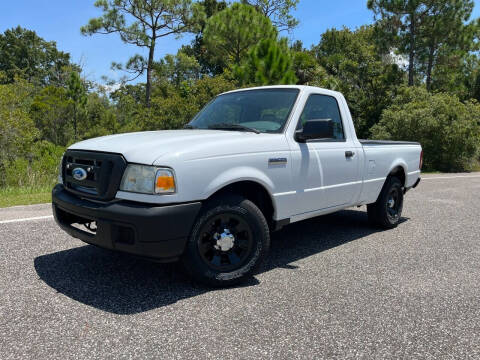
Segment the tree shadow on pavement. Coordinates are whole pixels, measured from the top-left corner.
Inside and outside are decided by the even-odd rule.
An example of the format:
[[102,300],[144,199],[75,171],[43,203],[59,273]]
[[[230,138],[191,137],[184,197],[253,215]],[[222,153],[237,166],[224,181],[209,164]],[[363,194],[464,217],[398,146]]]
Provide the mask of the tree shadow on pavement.
[[[178,264],[158,264],[124,254],[103,250],[91,245],[88,245],[53,253],[37,257],[33,262],[38,275],[44,282],[59,292],[75,300],[107,312],[118,314],[135,314],[171,304],[183,299],[196,296],[212,290],[194,284],[184,274]],[[291,263],[301,259],[364,237],[379,231],[369,226],[365,211],[345,210],[337,213],[292,224],[273,234],[270,254],[262,272],[276,268],[297,269]],[[255,286],[260,282],[254,277],[241,286]]]

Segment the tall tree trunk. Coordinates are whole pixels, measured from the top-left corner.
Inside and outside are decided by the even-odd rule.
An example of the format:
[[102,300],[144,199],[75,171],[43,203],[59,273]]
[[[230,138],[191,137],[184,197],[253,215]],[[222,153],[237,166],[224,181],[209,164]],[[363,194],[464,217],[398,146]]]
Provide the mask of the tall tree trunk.
[[414,83],[414,69],[415,47],[415,15],[413,12],[410,16],[410,43],[409,56],[408,77],[408,85],[413,87]]
[[431,88],[431,83],[432,73],[434,58],[435,46],[433,40],[431,44],[430,44],[428,60],[426,75],[426,84],[427,90],[430,90]]
[[240,64],[240,43],[237,41],[235,53],[235,63],[238,67]]
[[76,143],[77,139],[77,115],[76,104],[74,104],[74,108],[73,106],[74,112],[73,116],[74,124],[74,140]]
[[146,107],[150,107],[151,88],[151,84],[152,70],[154,57],[155,45],[155,41],[153,38],[151,45],[149,49],[149,54],[147,66],[147,73],[146,94]]
[[480,71],[477,75],[475,83],[473,87],[472,96],[472,98],[474,98],[478,101],[480,102]]

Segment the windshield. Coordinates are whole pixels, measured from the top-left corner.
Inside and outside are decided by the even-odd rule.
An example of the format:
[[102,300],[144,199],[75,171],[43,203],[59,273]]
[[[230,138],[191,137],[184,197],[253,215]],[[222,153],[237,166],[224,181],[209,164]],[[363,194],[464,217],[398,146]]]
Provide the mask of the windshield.
[[252,90],[236,92],[218,96],[203,109],[196,116],[187,126],[191,128],[206,129],[217,129],[234,130],[238,131],[252,129],[258,132],[271,133],[277,133],[282,132],[297,97],[299,92],[299,89],[274,89]]

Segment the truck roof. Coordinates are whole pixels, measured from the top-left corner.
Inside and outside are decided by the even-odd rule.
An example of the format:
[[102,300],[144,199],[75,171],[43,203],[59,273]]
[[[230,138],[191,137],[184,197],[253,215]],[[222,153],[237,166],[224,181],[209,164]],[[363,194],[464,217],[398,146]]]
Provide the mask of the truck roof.
[[339,93],[339,92],[323,88],[303,85],[275,85],[271,86],[263,86],[247,88],[243,88],[230,91],[220,94],[220,95],[237,92],[264,89],[280,89],[284,88],[289,89],[299,89],[300,91],[309,92],[313,92],[332,95],[337,95],[342,93]]

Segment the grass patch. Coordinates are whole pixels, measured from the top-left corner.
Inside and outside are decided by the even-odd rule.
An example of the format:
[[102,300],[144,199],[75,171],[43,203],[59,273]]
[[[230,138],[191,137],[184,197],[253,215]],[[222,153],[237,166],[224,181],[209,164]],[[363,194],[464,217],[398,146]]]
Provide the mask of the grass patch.
[[51,191],[53,186],[44,186],[40,187],[16,187],[0,188],[0,208],[13,206],[20,205],[27,205],[51,202]]
[[480,161],[478,161],[473,167],[472,171],[477,172],[479,172],[480,170]]

